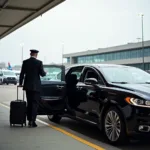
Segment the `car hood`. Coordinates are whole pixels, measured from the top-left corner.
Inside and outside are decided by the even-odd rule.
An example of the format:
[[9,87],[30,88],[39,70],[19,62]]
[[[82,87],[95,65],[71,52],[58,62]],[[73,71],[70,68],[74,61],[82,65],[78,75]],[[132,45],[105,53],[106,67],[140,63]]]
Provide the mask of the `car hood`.
[[150,84],[113,84],[113,86],[124,89],[128,90],[133,91],[142,96],[142,97],[147,99],[150,100]]

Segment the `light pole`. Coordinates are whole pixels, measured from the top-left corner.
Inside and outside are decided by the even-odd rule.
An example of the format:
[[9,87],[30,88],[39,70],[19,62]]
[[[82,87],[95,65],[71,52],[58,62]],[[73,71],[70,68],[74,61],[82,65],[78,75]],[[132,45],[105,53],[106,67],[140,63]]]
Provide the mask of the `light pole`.
[[24,43],[22,43],[20,44],[21,48],[21,60],[23,63],[23,51]]
[[139,14],[141,18],[141,22],[142,34],[142,58],[143,68],[145,71],[144,58],[144,35],[143,24],[143,20],[144,14]]

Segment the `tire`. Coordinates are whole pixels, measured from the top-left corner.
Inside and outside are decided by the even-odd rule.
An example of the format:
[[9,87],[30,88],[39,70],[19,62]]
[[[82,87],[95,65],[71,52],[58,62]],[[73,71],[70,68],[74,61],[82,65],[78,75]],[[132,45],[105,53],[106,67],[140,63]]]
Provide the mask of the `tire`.
[[113,145],[119,144],[123,144],[127,142],[126,126],[125,125],[122,114],[116,107],[111,107],[106,111],[103,122],[104,123],[103,126],[104,133],[109,143]]
[[48,115],[48,119],[52,122],[59,123],[61,119],[62,118],[58,115]]

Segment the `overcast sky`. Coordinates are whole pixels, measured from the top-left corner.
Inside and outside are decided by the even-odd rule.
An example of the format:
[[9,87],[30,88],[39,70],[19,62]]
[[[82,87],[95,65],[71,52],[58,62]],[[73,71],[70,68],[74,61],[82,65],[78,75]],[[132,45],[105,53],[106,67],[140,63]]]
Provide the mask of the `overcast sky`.
[[144,13],[144,40],[150,40],[150,0],[66,0],[66,1],[53,9],[47,12],[41,17],[39,17],[16,31],[11,34],[0,41],[0,61],[10,62],[12,64],[21,64],[21,50],[20,43],[24,43],[24,59],[29,58],[29,49],[31,48],[40,49],[39,58],[45,63],[49,63],[53,62],[58,63],[62,62],[62,43],[64,43],[64,53],[68,53],[77,52],[88,50],[113,46],[118,45],[125,44],[129,42],[137,42],[137,37],[141,37],[141,20],[137,13]]

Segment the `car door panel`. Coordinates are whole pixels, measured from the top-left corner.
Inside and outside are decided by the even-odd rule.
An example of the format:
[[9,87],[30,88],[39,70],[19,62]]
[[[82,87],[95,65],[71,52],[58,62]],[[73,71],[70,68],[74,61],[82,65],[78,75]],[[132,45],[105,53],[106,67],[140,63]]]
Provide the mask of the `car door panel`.
[[50,76],[45,78],[41,82],[42,86],[41,91],[41,99],[39,103],[38,114],[42,115],[43,114],[50,114],[58,112],[60,112],[64,109],[65,105],[65,100],[66,84],[64,80],[65,75],[65,71],[63,66],[58,66],[50,65],[45,67],[52,68],[60,68],[61,72],[61,79],[57,80],[58,79],[53,79],[49,80]]
[[[81,118],[84,118],[85,112],[86,114],[86,108],[89,107],[85,105],[87,105],[87,97],[86,99],[83,95],[83,100],[81,97],[80,100],[81,100],[79,105],[78,106],[76,110],[76,115]],[[86,97],[87,94],[86,87],[85,89],[83,85],[85,85],[81,82],[78,82],[77,87],[77,88],[79,92],[79,93],[84,94],[85,94]]]
[[99,114],[99,96],[100,92],[96,86],[95,88],[92,84],[91,86],[88,86],[88,93],[87,98],[88,96],[87,100],[88,98],[88,109],[87,112],[88,110],[89,119],[92,121],[97,121]]
[[84,83],[86,78],[88,78],[87,73],[90,72],[90,75],[92,70],[93,71],[98,75],[91,77],[93,76],[88,77],[91,78],[93,78],[97,76],[98,77],[99,75],[95,70],[89,67],[86,67],[83,74],[82,83],[82,89],[86,91],[87,101],[83,104],[79,106],[79,107],[85,111],[87,112],[82,115],[83,118],[91,121],[96,122],[98,121],[99,114],[100,104],[101,91],[99,87],[98,86]]
[[82,110],[82,112],[85,112],[83,113],[78,114],[83,118],[91,121],[95,121],[96,123],[97,119],[97,112],[99,108],[99,106],[97,102],[96,90],[93,86],[89,85],[91,86],[83,84],[82,85],[82,89],[81,87],[79,88],[83,90],[87,92],[86,93],[87,100],[81,103],[78,108]]

